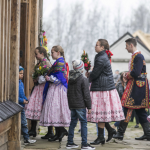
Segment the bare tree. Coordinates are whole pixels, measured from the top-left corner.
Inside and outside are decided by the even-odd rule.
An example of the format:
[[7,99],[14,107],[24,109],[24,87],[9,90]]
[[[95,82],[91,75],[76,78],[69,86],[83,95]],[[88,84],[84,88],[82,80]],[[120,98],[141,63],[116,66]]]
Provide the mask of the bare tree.
[[150,32],[150,12],[144,4],[141,4],[134,12],[134,13],[132,17],[133,20],[131,22],[132,28],[135,32],[135,30],[139,30],[139,29],[145,32]]
[[120,36],[121,26],[122,22],[121,9],[121,4],[117,9],[117,14],[114,19],[115,29],[117,36],[118,39]]

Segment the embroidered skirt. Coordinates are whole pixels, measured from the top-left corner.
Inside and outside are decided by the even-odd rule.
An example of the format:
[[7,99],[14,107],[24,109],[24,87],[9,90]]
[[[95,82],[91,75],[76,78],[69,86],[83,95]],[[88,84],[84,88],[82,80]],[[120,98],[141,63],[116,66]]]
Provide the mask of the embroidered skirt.
[[25,106],[25,114],[27,119],[36,120],[40,120],[41,111],[42,109],[43,93],[44,88],[45,84],[44,82],[44,84],[40,84],[34,87],[33,91],[29,99],[29,103]]
[[71,119],[71,113],[68,104],[67,93],[67,89],[61,84],[57,85],[57,87],[54,83],[50,83],[46,98],[45,102],[44,103],[40,119],[40,123],[38,124],[41,126],[47,126],[64,127],[69,127]]
[[87,121],[92,122],[97,122],[95,123],[102,122],[106,122],[117,121],[124,120],[124,111],[123,113],[121,102],[118,93],[116,89],[109,91],[92,91],[90,92],[92,104],[92,107],[91,114],[88,114],[87,117]]

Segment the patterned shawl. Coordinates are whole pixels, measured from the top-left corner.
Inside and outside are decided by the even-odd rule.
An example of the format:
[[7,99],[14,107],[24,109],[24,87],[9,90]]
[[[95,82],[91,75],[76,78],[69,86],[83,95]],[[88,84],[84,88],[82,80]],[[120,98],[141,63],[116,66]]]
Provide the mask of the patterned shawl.
[[[57,78],[57,79],[61,81],[61,84],[65,86],[67,88],[68,88],[67,79],[68,81],[67,77],[68,79],[67,74],[66,65],[63,57],[61,57],[57,59],[54,63],[50,69],[49,74],[48,72],[49,76],[52,75]],[[47,81],[44,88],[43,95],[43,105],[46,98],[49,86],[49,81]]]

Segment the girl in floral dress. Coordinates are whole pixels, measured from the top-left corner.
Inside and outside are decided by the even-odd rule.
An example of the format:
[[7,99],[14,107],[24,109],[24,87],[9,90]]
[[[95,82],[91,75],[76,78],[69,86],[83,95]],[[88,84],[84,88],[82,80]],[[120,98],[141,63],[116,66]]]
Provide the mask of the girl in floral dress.
[[52,66],[49,72],[49,75],[45,77],[47,81],[43,92],[43,108],[42,113],[40,119],[40,125],[43,126],[54,126],[56,130],[56,133],[54,137],[53,138],[49,138],[49,141],[54,141],[58,139],[61,141],[61,139],[65,136],[63,135],[68,135],[68,133],[66,129],[63,127],[69,127],[71,118],[70,113],[69,106],[68,108],[67,90],[68,86],[67,81],[68,80],[67,73],[70,70],[66,69],[67,67],[67,63],[65,63],[64,52],[61,46],[53,46],[51,51],[51,55],[54,60],[56,60]]
[[111,53],[109,50],[109,45],[106,39],[99,39],[96,44],[95,49],[95,50],[98,54],[95,57],[94,66],[93,70],[89,74],[87,71],[86,75],[91,83],[91,87],[90,91],[91,96],[92,106],[91,114],[88,114],[87,120],[90,122],[98,123],[98,136],[96,140],[90,144],[96,145],[105,143],[104,132],[104,128],[105,126],[108,132],[108,137],[107,141],[109,141],[113,136],[116,132],[109,124],[109,122],[114,121],[119,121],[124,119],[124,114],[122,108],[122,107],[118,93],[116,89],[115,88],[111,66],[109,58],[110,58]]
[[[29,102],[26,107],[26,111],[25,112],[26,118],[31,120],[31,130],[29,131],[29,135],[35,137],[36,135],[36,129],[37,121],[41,120],[40,119],[42,109],[43,93],[44,88],[46,80],[43,80],[42,77],[44,76],[39,76],[35,79],[33,79],[35,85],[31,95],[30,94]],[[47,68],[45,69],[49,70],[51,66],[47,53],[46,49],[43,47],[37,47],[35,50],[35,56],[38,61],[39,59],[39,63],[35,66],[35,71],[40,69],[43,68]],[[49,131],[47,137],[48,135],[47,139],[52,136],[53,136],[52,129],[53,128],[49,128],[48,131]],[[34,75],[37,73],[35,72],[33,75]]]

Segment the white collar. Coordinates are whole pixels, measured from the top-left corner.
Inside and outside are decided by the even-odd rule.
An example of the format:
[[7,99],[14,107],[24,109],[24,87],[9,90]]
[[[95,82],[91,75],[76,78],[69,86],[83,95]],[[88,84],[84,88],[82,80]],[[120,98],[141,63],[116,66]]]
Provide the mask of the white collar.
[[132,55],[140,51],[138,50],[136,50]]

